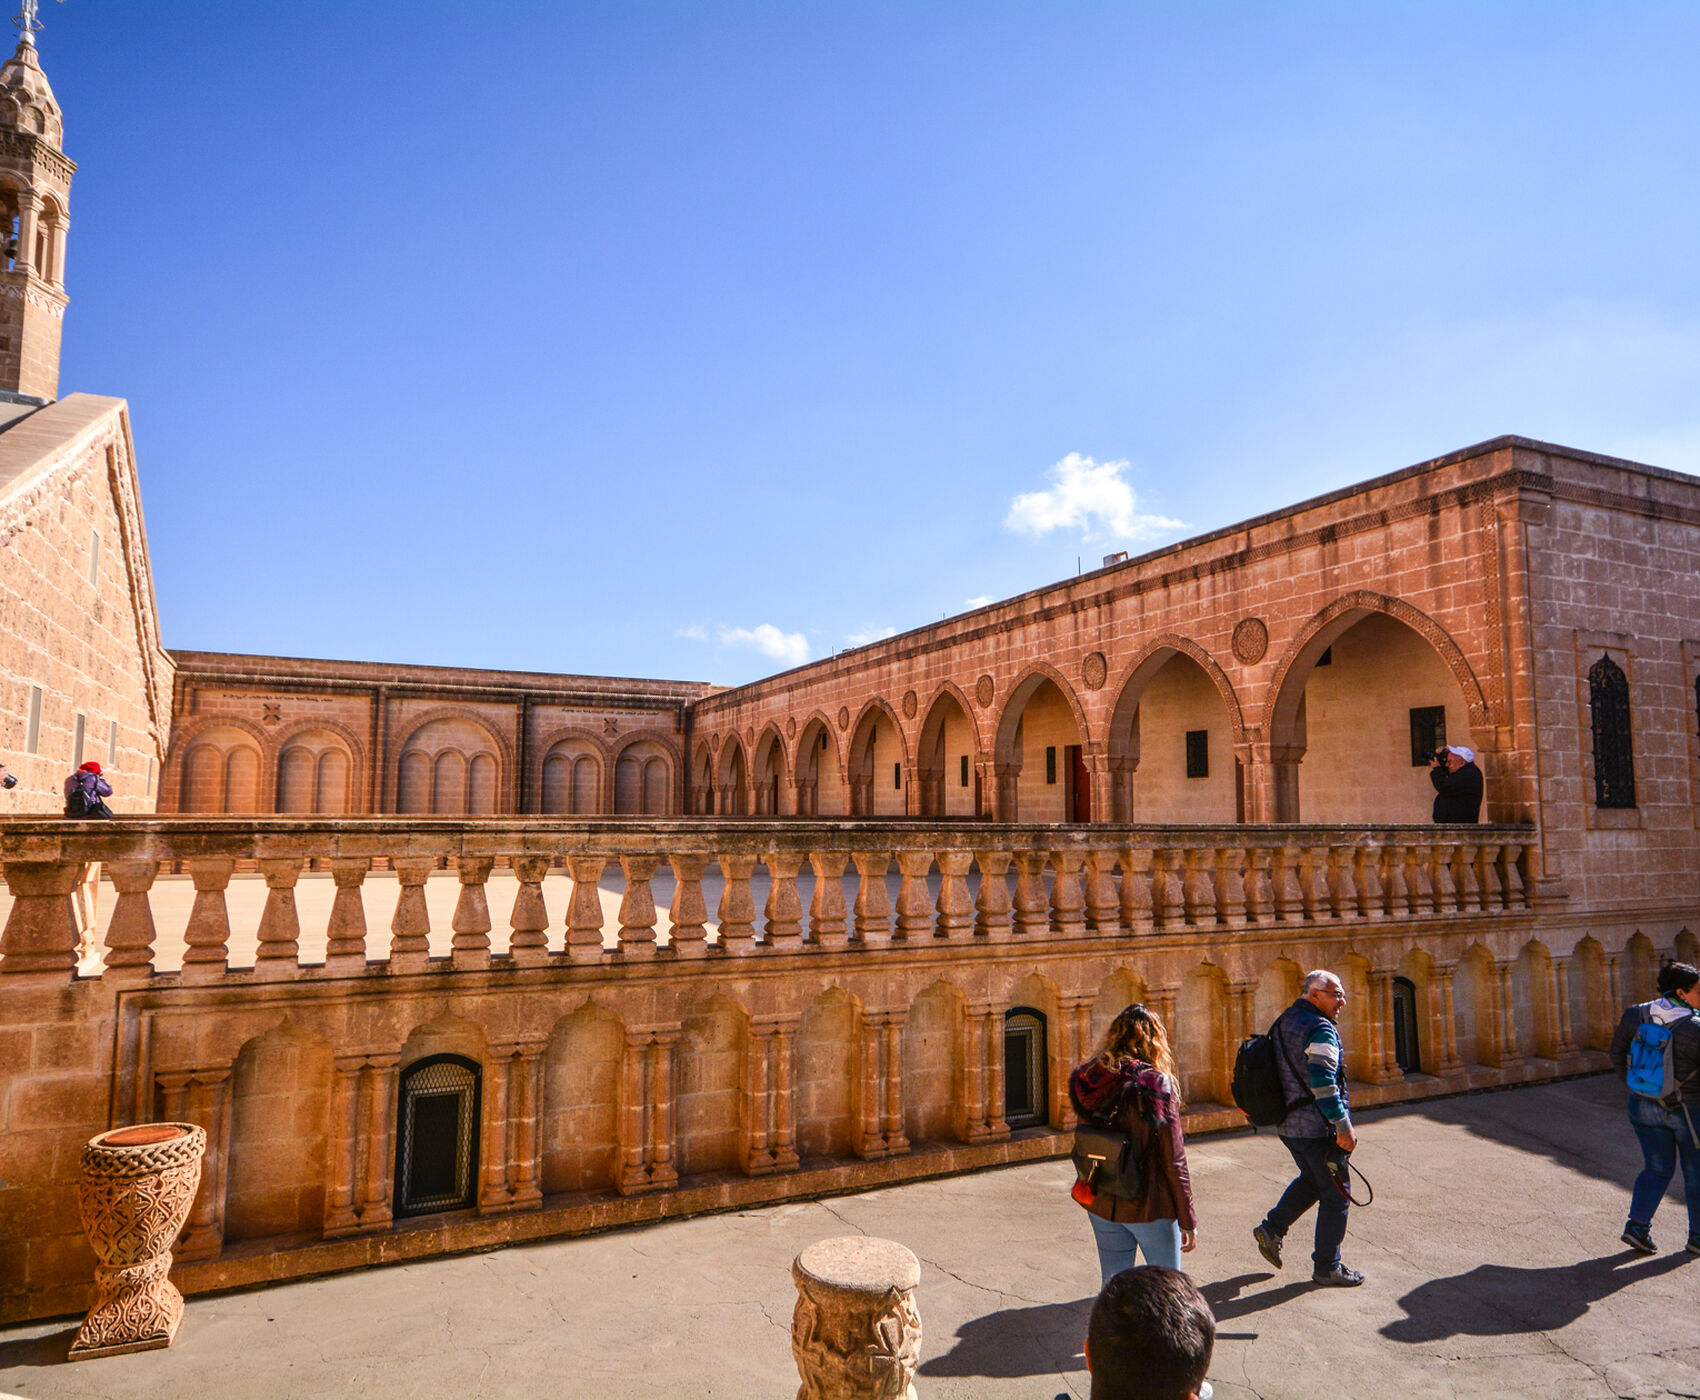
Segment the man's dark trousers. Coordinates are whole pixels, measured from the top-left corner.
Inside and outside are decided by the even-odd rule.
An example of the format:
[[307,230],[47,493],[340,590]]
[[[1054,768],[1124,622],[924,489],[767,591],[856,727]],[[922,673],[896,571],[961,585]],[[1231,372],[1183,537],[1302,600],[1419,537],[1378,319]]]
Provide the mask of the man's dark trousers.
[[1282,1136],[1280,1140],[1286,1146],[1299,1169],[1299,1174],[1289,1185],[1263,1224],[1272,1232],[1284,1236],[1291,1227],[1313,1204],[1318,1207],[1313,1264],[1316,1271],[1327,1272],[1339,1264],[1341,1248],[1347,1225],[1349,1202],[1335,1186],[1328,1170],[1329,1163],[1341,1155],[1334,1137],[1292,1138]]

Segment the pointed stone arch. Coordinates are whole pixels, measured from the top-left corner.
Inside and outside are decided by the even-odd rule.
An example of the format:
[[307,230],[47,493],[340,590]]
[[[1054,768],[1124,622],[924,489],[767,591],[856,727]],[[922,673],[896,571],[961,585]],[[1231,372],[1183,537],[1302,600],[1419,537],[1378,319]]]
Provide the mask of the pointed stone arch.
[[[1167,821],[1179,819],[1179,809],[1196,810],[1199,798],[1186,762],[1188,748],[1173,742],[1183,731],[1162,734],[1165,745],[1154,771],[1148,764],[1148,794],[1138,793],[1136,776],[1145,747],[1142,743],[1141,703],[1152,684],[1180,689],[1199,671],[1220,700],[1226,733],[1218,727],[1218,747],[1230,750],[1207,756],[1205,779],[1218,801],[1212,815],[1188,820],[1244,820],[1246,806],[1244,756],[1246,733],[1241,705],[1230,679],[1208,651],[1193,640],[1176,633],[1165,633],[1147,643],[1122,673],[1111,692],[1116,697],[1104,743],[1109,798],[1104,813],[1116,821]],[[1194,716],[1208,738],[1214,716],[1207,710]],[[1187,723],[1185,733],[1199,729],[1198,723]]]
[[715,770],[715,788],[718,812],[722,815],[746,816],[750,814],[751,798],[749,763],[742,739],[735,731],[729,731],[722,742]]
[[[851,737],[846,752],[846,771],[850,795],[851,816],[903,815],[908,809],[907,795],[912,767],[908,739],[897,711],[884,697],[875,695],[864,703],[849,731]],[[887,785],[878,765],[892,763],[897,780]],[[889,721],[889,732],[894,738],[881,742],[879,736],[887,731],[878,723],[881,718]]]
[[754,814],[762,816],[789,815],[794,811],[794,797],[791,756],[778,723],[770,720],[761,727],[753,748],[752,783]]
[[[1017,743],[1029,705],[1048,683],[1056,688],[1071,719],[1088,784],[1094,758],[1101,748],[1090,733],[1085,711],[1071,683],[1058,669],[1046,662],[1037,662],[1024,669],[1008,693],[998,723],[991,756],[996,820],[1077,820],[1080,808],[1079,777],[1068,762],[1067,745],[1044,745],[1025,735],[1023,743]],[[1029,745],[1036,751],[1058,747],[1056,773],[1043,771],[1023,777],[1026,765],[1024,750]],[[1039,816],[1023,810],[1023,789],[1030,807],[1040,806]],[[1053,785],[1058,789],[1055,801],[1039,801]]]
[[792,762],[798,815],[806,816],[840,816],[848,814],[843,744],[830,717],[820,710],[814,710],[804,719],[798,734]]
[[[916,743],[916,767],[919,813],[922,817],[977,816],[983,811],[980,788],[983,754],[982,736],[974,709],[965,693],[953,681],[946,680],[936,689],[925,708]],[[965,767],[951,771],[947,744],[953,705],[963,721],[957,728],[959,734],[965,732],[968,746]]]

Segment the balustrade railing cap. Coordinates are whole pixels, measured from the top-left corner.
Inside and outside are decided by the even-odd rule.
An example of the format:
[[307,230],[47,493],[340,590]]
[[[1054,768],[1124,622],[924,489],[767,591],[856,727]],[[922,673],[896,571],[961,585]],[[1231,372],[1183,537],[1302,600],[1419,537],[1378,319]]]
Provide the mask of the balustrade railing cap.
[[807,1247],[796,1257],[792,1270],[801,1277],[825,1287],[847,1292],[878,1295],[916,1289],[920,1282],[920,1263],[912,1251],[898,1243],[876,1237],[854,1236],[823,1240]]

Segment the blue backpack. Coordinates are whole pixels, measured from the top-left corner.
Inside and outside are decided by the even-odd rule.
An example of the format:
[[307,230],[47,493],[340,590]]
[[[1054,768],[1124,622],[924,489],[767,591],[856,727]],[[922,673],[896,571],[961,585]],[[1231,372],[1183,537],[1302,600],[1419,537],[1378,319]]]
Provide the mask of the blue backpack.
[[1636,1095],[1662,1102],[1668,1107],[1679,1094],[1682,1084],[1676,1078],[1674,1064],[1674,1026],[1651,1020],[1652,1002],[1640,1006],[1642,1020],[1629,1046],[1626,1078],[1628,1087]]

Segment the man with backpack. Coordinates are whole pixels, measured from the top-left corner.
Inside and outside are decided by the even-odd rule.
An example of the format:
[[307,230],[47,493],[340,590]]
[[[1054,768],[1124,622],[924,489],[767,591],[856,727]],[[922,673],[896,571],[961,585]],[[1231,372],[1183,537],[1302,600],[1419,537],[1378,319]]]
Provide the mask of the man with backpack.
[[1358,1140],[1351,1122],[1343,1049],[1336,1026],[1347,997],[1338,976],[1320,969],[1305,976],[1300,998],[1279,1017],[1270,1033],[1287,1110],[1277,1130],[1300,1172],[1265,1219],[1253,1230],[1253,1238],[1262,1256],[1278,1270],[1282,1267],[1282,1248],[1286,1232],[1314,1204],[1318,1209],[1313,1256],[1313,1283],[1347,1288],[1363,1284],[1365,1275],[1344,1265],[1339,1256],[1351,1203],[1335,1179]]
[[1694,1114],[1700,1107],[1700,968],[1674,961],[1659,971],[1657,1000],[1629,1007],[1624,1013],[1609,1049],[1613,1065],[1629,1089],[1628,1114],[1643,1153],[1644,1165],[1634,1184],[1628,1219],[1621,1238],[1630,1247],[1647,1255],[1657,1251],[1649,1231],[1653,1216],[1673,1176],[1680,1155],[1689,1221],[1687,1253],[1700,1255],[1700,1139],[1696,1139]]

